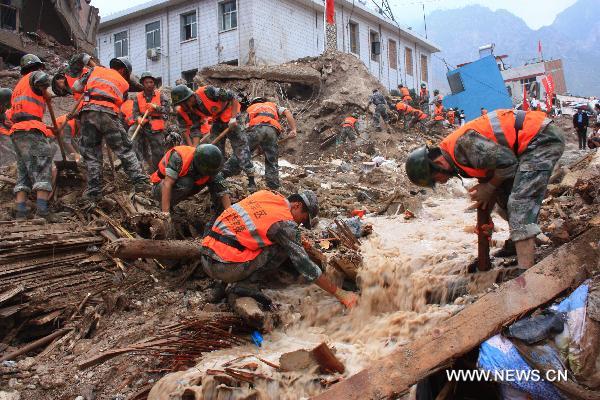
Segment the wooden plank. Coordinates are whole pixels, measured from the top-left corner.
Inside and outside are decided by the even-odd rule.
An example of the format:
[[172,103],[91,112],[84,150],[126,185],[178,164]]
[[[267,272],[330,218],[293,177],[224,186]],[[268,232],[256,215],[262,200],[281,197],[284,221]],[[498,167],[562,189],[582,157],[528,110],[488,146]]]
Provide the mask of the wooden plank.
[[399,396],[407,392],[411,386],[429,375],[441,365],[450,363],[498,332],[505,326],[529,311],[549,302],[562,293],[575,288],[591,275],[600,271],[600,228],[594,227],[571,242],[561,247],[519,277],[505,283],[498,289],[485,295],[417,340],[400,347],[391,354],[374,362],[364,370],[333,386],[327,391],[312,398],[316,400],[333,400],[341,399],[350,400],[379,399]]
[[9,300],[15,296],[21,293],[25,290],[24,286],[20,285],[17,286],[2,293],[0,293],[0,304],[1,304]]

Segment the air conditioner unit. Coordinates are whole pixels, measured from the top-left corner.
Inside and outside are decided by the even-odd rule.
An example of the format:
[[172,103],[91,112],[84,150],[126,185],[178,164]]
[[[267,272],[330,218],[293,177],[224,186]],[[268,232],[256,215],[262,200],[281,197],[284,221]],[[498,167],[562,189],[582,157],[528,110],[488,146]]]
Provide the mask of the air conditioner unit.
[[159,49],[155,48],[151,48],[147,50],[147,58],[152,60],[156,60],[159,58],[160,54]]

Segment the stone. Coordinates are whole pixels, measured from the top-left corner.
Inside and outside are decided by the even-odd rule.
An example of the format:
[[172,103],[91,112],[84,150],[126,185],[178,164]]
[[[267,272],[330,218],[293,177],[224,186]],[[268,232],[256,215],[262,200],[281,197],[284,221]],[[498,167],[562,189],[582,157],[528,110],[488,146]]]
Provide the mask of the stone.
[[310,351],[304,349],[300,349],[295,351],[282,354],[279,360],[280,367],[282,371],[299,371],[307,368],[312,365],[316,365],[316,362],[311,355]]
[[20,400],[21,398],[20,392],[16,391],[0,391],[0,400]]
[[36,363],[35,358],[31,357],[26,357],[26,358],[17,362],[17,367],[22,370],[28,370]]
[[260,308],[257,301],[253,298],[249,297],[237,297],[233,302],[232,307],[235,313],[239,315],[243,320],[251,326],[255,328],[261,328],[265,325],[266,315]]

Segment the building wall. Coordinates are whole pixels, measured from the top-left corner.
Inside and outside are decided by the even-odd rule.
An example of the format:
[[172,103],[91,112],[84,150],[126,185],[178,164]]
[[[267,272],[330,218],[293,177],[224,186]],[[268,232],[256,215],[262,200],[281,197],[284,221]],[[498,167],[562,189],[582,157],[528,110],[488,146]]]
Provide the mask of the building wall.
[[562,61],[561,59],[544,62],[546,74],[551,74],[553,78],[555,87],[555,93],[563,95],[567,93],[567,88]]
[[517,104],[523,101],[523,85],[520,80],[536,78],[535,79],[539,88],[538,99],[541,100],[545,99],[545,89],[542,83],[542,79],[547,75],[551,74],[555,84],[555,94],[565,94],[567,91],[563,68],[562,64],[562,60],[551,60],[512,68],[502,71],[502,75],[507,87],[509,88],[512,96],[513,103]]

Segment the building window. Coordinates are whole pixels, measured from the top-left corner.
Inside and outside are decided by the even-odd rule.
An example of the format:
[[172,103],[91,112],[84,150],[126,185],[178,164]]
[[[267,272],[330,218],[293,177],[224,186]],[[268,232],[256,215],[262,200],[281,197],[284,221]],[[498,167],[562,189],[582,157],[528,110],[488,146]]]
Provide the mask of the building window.
[[450,88],[452,94],[456,94],[465,91],[461,76],[459,72],[457,72],[447,76],[448,81]]
[[220,31],[226,31],[237,28],[237,7],[236,0],[232,0],[219,3],[219,13],[220,27]]
[[124,31],[114,34],[115,57],[124,57],[128,56],[128,31]]
[[395,69],[396,70],[398,65],[397,58],[397,46],[396,41],[390,39],[388,45],[388,49],[389,65],[391,69]]
[[421,55],[421,81],[426,82],[428,81],[428,59],[426,55]]
[[413,60],[412,49],[407,47],[405,47],[405,70],[408,76],[413,76],[413,68],[414,70],[413,64]]
[[146,24],[145,29],[146,33],[147,49],[155,49],[160,48],[161,44],[160,35],[160,20],[152,23]]
[[192,90],[196,90],[198,87],[194,79],[198,71],[197,69],[192,69],[194,70],[183,71],[182,74],[182,78],[186,81],[186,85]]
[[349,23],[350,49],[350,52],[355,54],[358,55],[360,54],[359,37],[359,24],[351,21]]
[[379,37],[379,33],[374,31],[370,31],[371,56],[371,60],[375,62],[379,62],[380,58],[381,49],[381,45]]
[[181,41],[184,41],[196,38],[197,36],[197,27],[196,12],[194,11],[189,13],[183,14],[181,16]]

